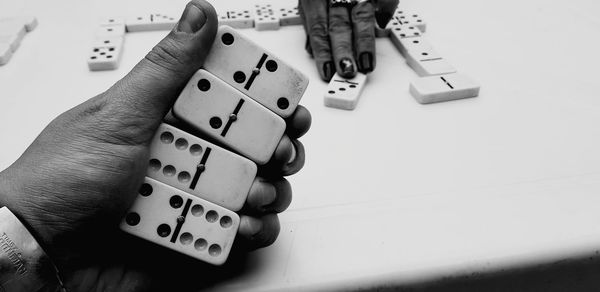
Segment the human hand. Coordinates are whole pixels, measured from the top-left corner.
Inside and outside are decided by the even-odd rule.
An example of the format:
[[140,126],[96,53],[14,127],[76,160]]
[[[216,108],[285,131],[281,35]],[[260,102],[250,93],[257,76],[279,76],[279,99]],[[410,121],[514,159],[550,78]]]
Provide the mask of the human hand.
[[[119,221],[134,201],[147,169],[150,143],[158,127],[188,80],[202,65],[215,38],[218,23],[214,9],[204,0],[193,0],[187,6],[178,24],[130,73],[105,92],[62,114],[49,124],[19,159],[0,174],[0,201],[21,219],[59,268],[69,291],[110,290],[142,291],[147,287],[176,287],[188,282],[181,278],[184,271],[196,272],[200,269],[209,269],[199,262],[122,233],[118,228]],[[241,215],[241,223],[235,248],[254,249],[272,244],[279,232],[278,213],[286,209],[291,202],[291,186],[282,176],[295,173],[303,166],[304,156],[302,144],[296,140],[308,130],[311,121],[310,112],[300,106],[287,121],[288,127],[269,163],[260,167],[260,176],[254,182]],[[194,284],[201,284],[196,275]]]
[[329,81],[336,72],[346,78],[354,77],[358,71],[364,73],[372,72],[376,65],[375,42],[375,23],[384,28],[391,18],[400,0],[385,0],[359,1],[354,7],[341,6],[331,7],[330,0],[299,0],[299,8],[307,36],[306,49],[310,55],[314,57],[319,74],[324,81]]

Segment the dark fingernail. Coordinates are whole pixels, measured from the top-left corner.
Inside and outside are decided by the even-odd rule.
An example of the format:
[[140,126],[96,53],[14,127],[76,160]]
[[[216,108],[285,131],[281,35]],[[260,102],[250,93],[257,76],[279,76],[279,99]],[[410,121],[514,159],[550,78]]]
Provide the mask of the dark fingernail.
[[335,70],[334,67],[334,65],[332,61],[327,61],[329,62],[324,63],[323,68],[324,77],[328,80],[332,78]]
[[186,8],[177,26],[177,30],[181,32],[191,33],[195,33],[203,27],[206,22],[206,17],[203,11],[198,7],[190,3]]
[[367,73],[373,71],[373,57],[371,53],[365,52],[361,54],[359,58],[359,62],[361,69],[364,73]]
[[354,65],[351,59],[347,58],[345,58],[340,61],[340,68],[342,69],[342,73],[345,75],[350,75],[355,73],[355,70]]

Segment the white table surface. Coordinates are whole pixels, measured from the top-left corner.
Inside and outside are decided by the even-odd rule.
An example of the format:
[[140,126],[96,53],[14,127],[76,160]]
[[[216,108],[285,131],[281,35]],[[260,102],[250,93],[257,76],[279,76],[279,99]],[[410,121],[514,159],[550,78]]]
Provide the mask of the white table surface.
[[[247,35],[313,78],[302,102],[313,114],[313,128],[302,140],[308,153],[304,170],[291,178],[295,199],[287,212],[281,215],[282,231],[275,245],[250,254],[251,270],[215,288],[255,290],[306,289],[337,289],[433,282],[446,278],[534,266],[594,255],[600,248],[600,85],[598,78],[600,40],[599,2],[590,0],[554,1],[405,0],[401,5],[424,16],[428,25],[427,35],[437,50],[460,70],[483,84],[479,98],[431,105],[420,105],[409,95],[408,84],[416,77],[387,38],[377,41],[377,69],[370,77],[357,110],[348,112],[324,107],[322,98],[326,84],[320,81],[313,63],[304,50],[304,31],[298,26],[268,32],[242,31]],[[95,23],[102,16],[134,15],[147,12],[164,12],[179,15],[186,1],[109,1],[0,1],[0,15],[29,13],[37,16],[41,25],[32,33],[28,34],[9,64],[0,68],[0,169],[10,165],[53,117],[104,90],[131,69],[166,32],[128,33],[120,70],[89,73],[85,62]],[[214,4],[221,9],[238,5],[249,7],[252,1],[219,1]]]

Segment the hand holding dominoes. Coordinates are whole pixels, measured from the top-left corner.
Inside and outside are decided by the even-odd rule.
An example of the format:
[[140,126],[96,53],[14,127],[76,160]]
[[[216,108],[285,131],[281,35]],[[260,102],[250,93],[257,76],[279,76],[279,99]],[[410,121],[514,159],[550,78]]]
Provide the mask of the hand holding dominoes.
[[[216,13],[206,1],[195,0],[186,7],[186,12],[176,28],[177,33],[171,33],[128,74],[108,90],[56,118],[14,164],[0,174],[0,202],[10,208],[27,226],[61,271],[67,287],[87,287],[92,290],[102,285],[117,287],[126,283],[144,283],[157,290],[188,290],[181,286],[188,284],[199,286],[204,278],[181,276],[192,270],[206,276],[202,265],[167,250],[125,234],[116,227],[125,215],[127,222],[136,222],[135,215],[128,216],[130,207],[137,208],[140,225],[149,224],[147,209],[143,213],[133,202],[156,204],[158,209],[150,210],[151,218],[162,225],[160,234],[170,243],[176,233],[176,243],[202,251],[212,258],[223,257],[234,235],[239,247],[259,248],[273,242],[279,231],[277,214],[289,206],[291,195],[289,183],[283,178],[297,138],[307,131],[310,123],[310,114],[300,105],[286,120],[285,133],[267,164],[256,167],[250,160],[210,142],[163,124],[162,119],[171,108],[186,83],[202,65],[217,32]],[[224,170],[249,187],[242,203],[243,207],[239,213],[224,210],[218,198],[200,198],[180,189],[185,187],[212,192],[207,179],[219,179],[219,184],[229,184],[220,171]],[[241,188],[236,185],[227,190],[227,196],[238,198]],[[181,151],[179,156],[160,156],[165,151]],[[169,176],[174,187],[160,181],[162,176]],[[296,159],[303,160],[303,152],[295,152]],[[151,170],[156,170],[154,178],[145,178]],[[206,223],[203,230],[194,230],[194,226]],[[153,140],[164,144],[152,149]],[[137,196],[145,196],[146,201],[137,201]],[[226,162],[226,168],[218,168],[220,162]],[[239,225],[237,232],[227,233]]]

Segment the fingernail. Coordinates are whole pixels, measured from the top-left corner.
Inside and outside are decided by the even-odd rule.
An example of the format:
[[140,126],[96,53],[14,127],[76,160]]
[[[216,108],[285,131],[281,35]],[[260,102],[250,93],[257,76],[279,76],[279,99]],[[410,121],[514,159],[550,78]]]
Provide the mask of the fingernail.
[[178,24],[177,29],[178,31],[188,33],[194,33],[201,29],[205,24],[207,19],[203,11],[196,6],[192,4],[188,4]]
[[373,71],[373,58],[371,53],[365,52],[360,55],[359,60],[362,71],[366,72],[370,72]]
[[347,58],[345,58],[340,61],[340,66],[344,75],[349,75],[354,74],[355,70],[354,65],[351,59]]
[[329,80],[333,75],[335,70],[334,67],[334,63],[331,61],[329,61],[323,64],[323,70],[325,78]]

